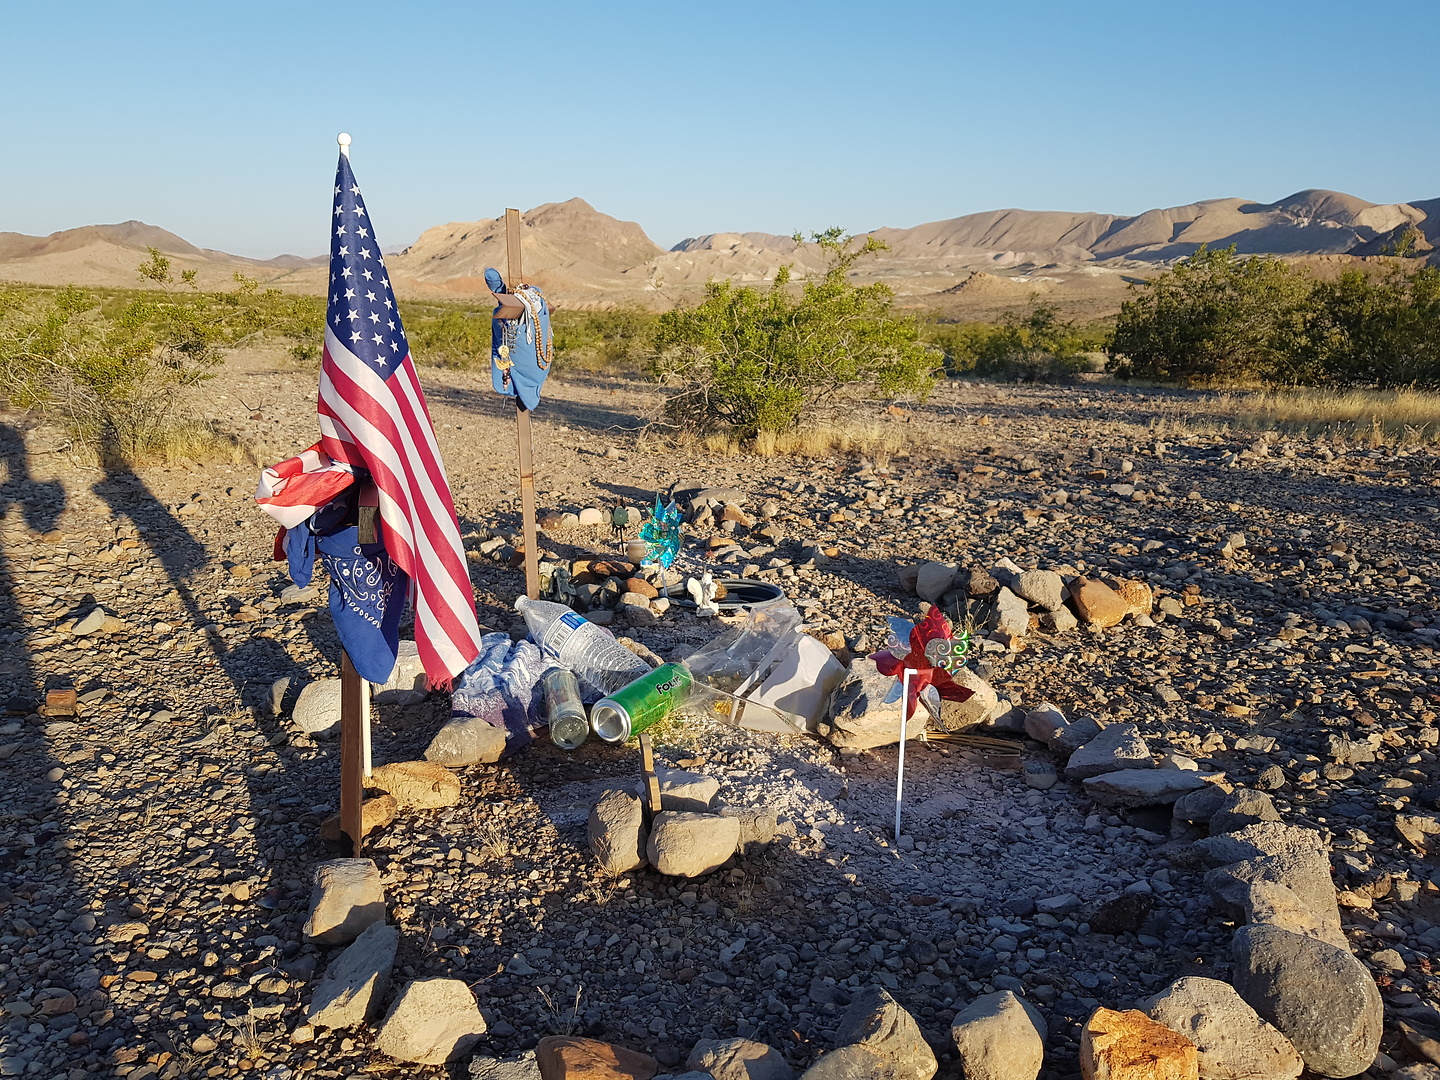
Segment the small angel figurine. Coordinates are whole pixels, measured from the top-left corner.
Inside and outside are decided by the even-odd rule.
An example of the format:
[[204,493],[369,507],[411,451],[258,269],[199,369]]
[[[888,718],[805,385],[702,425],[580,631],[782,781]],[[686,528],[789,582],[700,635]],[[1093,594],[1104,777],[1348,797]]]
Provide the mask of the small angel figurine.
[[710,572],[706,571],[699,579],[692,577],[687,581],[687,591],[695,602],[697,615],[703,617],[718,616],[719,610],[716,600],[718,589]]

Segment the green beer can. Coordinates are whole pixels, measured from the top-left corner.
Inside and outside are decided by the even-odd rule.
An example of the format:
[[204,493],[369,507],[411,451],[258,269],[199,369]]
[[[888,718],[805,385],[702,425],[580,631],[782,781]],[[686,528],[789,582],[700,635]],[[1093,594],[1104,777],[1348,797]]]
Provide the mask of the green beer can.
[[687,697],[693,680],[691,672],[683,663],[676,662],[663,665],[633,681],[612,695],[602,699],[591,709],[591,726],[597,736],[605,742],[621,743],[669,716]]

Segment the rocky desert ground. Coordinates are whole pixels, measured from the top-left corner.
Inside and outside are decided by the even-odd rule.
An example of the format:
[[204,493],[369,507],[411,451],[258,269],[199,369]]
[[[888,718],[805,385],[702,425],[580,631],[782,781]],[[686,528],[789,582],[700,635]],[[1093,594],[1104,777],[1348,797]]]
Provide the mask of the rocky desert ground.
[[[534,420],[541,510],[650,504],[657,491],[727,488],[733,526],[691,524],[682,569],[711,565],[780,583],[815,633],[847,659],[882,646],[887,615],[919,616],[915,566],[935,562],[951,604],[1013,568],[1148,584],[1154,605],[1104,629],[1056,617],[985,642],[973,669],[997,694],[992,729],[1059,774],[1045,789],[958,742],[909,743],[905,833],[890,836],[897,747],[842,748],[817,737],[778,738],[700,722],[671,724],[658,742],[661,763],[709,777],[727,806],[774,815],[775,836],[696,880],[601,868],[587,847],[587,818],[602,792],[637,779],[635,749],[587,743],[572,754],[540,742],[499,763],[462,768],[453,806],[406,810],[369,841],[398,943],[392,980],[463,979],[484,1017],[473,1060],[418,1066],[384,1052],[371,1025],[317,1026],[305,1010],[341,948],[306,938],[312,872],[340,851],[320,830],[337,805],[338,745],[302,732],[272,687],[335,676],[339,652],[320,589],[297,594],[271,553],[273,531],[252,503],[257,465],[205,463],[106,471],[79,462],[58,431],[19,413],[0,415],[0,657],[0,1075],[51,1078],[535,1076],[528,1052],[545,1036],[587,1036],[633,1052],[623,1074],[917,1076],[932,1052],[941,1076],[1032,1075],[951,1032],[977,997],[1013,992],[1047,1029],[1041,1077],[1080,1075],[1083,1025],[1097,1007],[1134,1010],[1181,977],[1244,983],[1242,938],[1278,920],[1226,902],[1216,866],[1288,856],[1265,845],[1302,829],[1328,857],[1315,931],[1368,978],[1292,987],[1320,1027],[1365,1045],[1375,987],[1384,1010],[1378,1056],[1352,1071],[1415,1078],[1440,1065],[1440,942],[1434,658],[1440,628],[1435,453],[1225,429],[1203,396],[1105,386],[1024,387],[952,382],[912,409],[860,409],[902,446],[881,459],[721,456],[641,434],[655,391],[629,379],[556,375]],[[510,404],[488,391],[488,372],[423,370],[461,517],[483,626],[518,633],[510,606],[524,582],[505,557],[519,519]],[[205,390],[205,409],[259,461],[270,462],[313,443],[315,374],[260,352],[234,355]],[[1029,715],[1047,703],[1076,731],[1127,732],[1132,764],[1217,777],[1173,807],[1097,788]],[[376,763],[416,759],[449,711],[443,693],[380,709],[374,727]],[[675,608],[613,627],[663,658],[684,657],[717,628]],[[618,554],[608,526],[558,525],[542,538],[554,559]],[[749,1074],[695,1056],[697,1041],[741,1038],[774,1048]],[[1245,1076],[1295,1076],[1300,1065],[1255,1028],[1235,1037],[1273,1053]],[[41,715],[46,689],[78,690],[77,716]],[[891,1032],[842,1060],[869,1011]],[[1352,1075],[1315,1050],[1311,1074]]]

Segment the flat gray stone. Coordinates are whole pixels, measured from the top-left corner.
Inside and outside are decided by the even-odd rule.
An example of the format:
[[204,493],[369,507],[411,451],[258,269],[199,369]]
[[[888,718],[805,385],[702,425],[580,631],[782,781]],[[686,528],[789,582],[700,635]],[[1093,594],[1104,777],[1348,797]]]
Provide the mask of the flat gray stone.
[[646,855],[651,865],[662,874],[690,878],[698,877],[715,871],[736,853],[740,837],[740,823],[738,819],[709,814],[666,811],[654,816],[646,848]]
[[1065,769],[1067,777],[1081,780],[1114,771],[1153,768],[1153,763],[1149,748],[1133,723],[1116,723],[1105,728],[1071,755]]
[[835,1040],[842,1045],[859,1046],[894,1064],[896,1075],[904,1080],[931,1080],[938,1069],[937,1059],[912,1016],[884,988],[873,986],[860,991],[842,1016]]
[[1113,806],[1163,805],[1175,802],[1183,795],[1199,789],[1208,783],[1207,774],[1176,769],[1119,769],[1090,777],[1083,781],[1083,789],[1097,802]]
[[741,1038],[719,1040],[703,1039],[696,1043],[686,1062],[686,1069],[707,1074],[717,1080],[793,1080],[794,1071],[777,1050],[764,1043]]
[[618,874],[641,868],[647,864],[646,847],[649,835],[645,820],[642,800],[635,793],[619,790],[612,790],[604,793],[592,809],[587,824],[587,839],[592,852],[607,871]]
[[402,988],[384,1018],[377,1027],[375,1045],[380,1051],[397,1060],[430,1065],[441,1065],[458,1059],[468,1053],[487,1029],[470,988],[461,980],[436,977],[412,980]]
[[378,1012],[389,985],[399,940],[399,930],[383,922],[377,922],[370,925],[328,966],[307,1007],[306,1018],[313,1026],[338,1029],[350,1028],[373,1018]]
[[292,720],[300,730],[312,735],[325,735],[337,730],[340,722],[341,702],[341,679],[331,678],[308,683],[301,689],[292,711]]
[[460,768],[475,764],[497,762],[504,753],[507,735],[503,729],[479,717],[456,716],[442,726],[433,738],[424,754],[426,760],[451,768]]
[[1064,583],[1059,574],[1049,570],[1038,569],[1022,572],[1016,579],[1011,587],[1014,593],[1038,609],[1047,612],[1054,612],[1063,606],[1063,597]]
[[371,684],[373,699],[377,704],[392,705],[404,705],[415,704],[424,700],[428,693],[428,683],[418,651],[418,645],[412,640],[401,640],[398,644],[396,663],[388,680],[382,684]]
[[341,944],[353,941],[368,927],[385,919],[386,911],[380,872],[371,859],[331,859],[315,866],[309,915],[303,929],[306,939],[327,944]]

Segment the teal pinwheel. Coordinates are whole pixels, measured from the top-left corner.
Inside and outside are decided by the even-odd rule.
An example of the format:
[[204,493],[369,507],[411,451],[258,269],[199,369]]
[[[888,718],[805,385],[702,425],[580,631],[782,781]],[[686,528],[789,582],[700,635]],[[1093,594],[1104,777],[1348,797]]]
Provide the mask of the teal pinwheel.
[[678,555],[682,541],[681,512],[673,499],[667,506],[662,506],[658,494],[651,518],[640,527],[639,536],[647,545],[646,565],[656,565],[668,570]]

